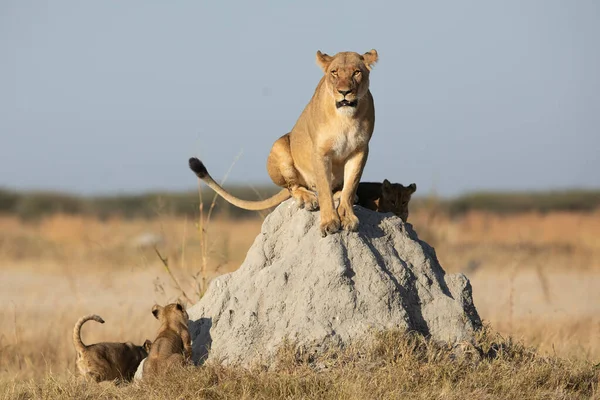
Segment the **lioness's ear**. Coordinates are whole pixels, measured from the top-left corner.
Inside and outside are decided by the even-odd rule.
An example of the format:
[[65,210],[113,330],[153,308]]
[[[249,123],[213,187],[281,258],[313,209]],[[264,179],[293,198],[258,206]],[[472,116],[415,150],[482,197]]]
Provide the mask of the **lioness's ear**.
[[415,183],[411,183],[408,187],[411,191],[411,193],[412,193],[416,192],[417,188],[417,187]]
[[162,308],[161,306],[155,304],[152,309],[152,314],[156,317],[154,318],[159,319],[159,315]]
[[317,63],[321,68],[325,73],[332,60],[334,58],[320,51],[317,51],[316,58]]
[[147,339],[144,343],[143,346],[147,353],[149,353],[151,349],[152,343],[151,341]]
[[364,62],[368,69],[371,70],[373,66],[378,60],[378,55],[377,50],[373,49],[368,52],[364,53],[362,57],[363,57]]

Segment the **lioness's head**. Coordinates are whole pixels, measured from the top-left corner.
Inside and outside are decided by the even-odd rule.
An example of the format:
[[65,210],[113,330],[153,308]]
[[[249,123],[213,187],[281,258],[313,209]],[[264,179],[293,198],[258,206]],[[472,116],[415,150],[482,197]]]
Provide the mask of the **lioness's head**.
[[391,212],[402,219],[405,223],[407,221],[409,213],[408,208],[408,204],[412,195],[416,190],[416,184],[413,183],[406,187],[398,183],[391,184],[387,179],[384,179],[382,187],[382,195],[379,204],[380,212]]
[[378,54],[374,49],[361,55],[355,52],[340,52],[332,57],[317,50],[317,63],[323,70],[325,74],[325,83],[327,91],[331,94],[334,100],[337,111],[346,115],[353,115],[355,112],[363,96],[367,94],[369,87],[369,74],[372,67],[378,60]]

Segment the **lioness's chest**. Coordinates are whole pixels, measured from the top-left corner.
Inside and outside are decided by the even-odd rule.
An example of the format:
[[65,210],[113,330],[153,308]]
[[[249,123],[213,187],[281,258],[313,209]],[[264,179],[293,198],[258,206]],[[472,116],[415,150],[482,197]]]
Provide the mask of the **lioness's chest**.
[[330,141],[331,145],[331,154],[334,161],[344,161],[353,153],[358,149],[364,147],[368,141],[369,133],[365,127],[357,121],[353,121],[350,123],[346,122],[342,122],[329,127],[328,132],[325,133]]

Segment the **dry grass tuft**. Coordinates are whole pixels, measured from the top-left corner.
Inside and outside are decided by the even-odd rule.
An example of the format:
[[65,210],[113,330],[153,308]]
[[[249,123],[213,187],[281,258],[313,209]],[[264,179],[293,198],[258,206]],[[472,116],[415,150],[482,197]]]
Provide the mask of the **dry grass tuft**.
[[83,383],[72,376],[59,377],[49,374],[43,380],[25,382],[3,381],[0,387],[5,399],[92,399],[98,398],[121,399],[162,399],[166,398],[239,399],[259,398],[266,399],[389,399],[393,398],[496,399],[598,398],[599,370],[589,363],[540,356],[532,349],[496,334],[486,328],[479,334],[476,345],[479,350],[471,357],[463,357],[454,349],[433,343],[417,335],[392,332],[378,333],[372,342],[330,353],[308,362],[291,348],[283,349],[275,368],[251,368],[227,367],[209,363],[201,367],[189,367],[173,372],[168,379],[161,382],[122,385]]

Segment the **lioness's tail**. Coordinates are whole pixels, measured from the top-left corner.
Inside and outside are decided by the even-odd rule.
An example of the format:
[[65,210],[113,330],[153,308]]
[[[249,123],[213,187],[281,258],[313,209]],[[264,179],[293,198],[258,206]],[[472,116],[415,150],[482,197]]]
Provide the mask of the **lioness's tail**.
[[211,177],[203,163],[198,158],[193,157],[189,159],[189,166],[191,170],[211,188],[215,191],[227,201],[232,204],[240,208],[254,211],[266,209],[277,205],[291,197],[288,189],[284,189],[270,198],[260,201],[249,201],[240,199],[229,193],[224,189]]
[[100,323],[104,323],[105,322],[100,316],[96,315],[88,315],[80,318],[76,323],[73,330],[73,343],[75,348],[78,353],[80,353],[85,350],[86,346],[81,339],[81,333],[80,333],[82,325],[89,320],[93,320]]

